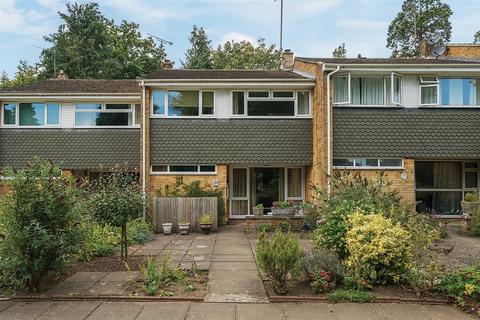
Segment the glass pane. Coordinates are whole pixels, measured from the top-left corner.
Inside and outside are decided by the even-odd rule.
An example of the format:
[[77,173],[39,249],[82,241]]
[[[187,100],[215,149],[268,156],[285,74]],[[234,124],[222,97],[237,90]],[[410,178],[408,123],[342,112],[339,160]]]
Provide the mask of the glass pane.
[[166,92],[164,91],[153,91],[152,95],[153,107],[153,114],[158,115],[164,115],[165,113],[165,100]]
[[172,172],[198,172],[198,166],[189,165],[173,166],[172,165],[169,167],[169,171]]
[[379,160],[377,159],[357,158],[355,158],[355,166],[360,167],[378,167],[378,164]]
[[308,115],[309,113],[309,92],[307,91],[297,92],[298,96],[298,102],[297,100],[298,106],[298,114],[301,115]]
[[249,91],[248,94],[249,97],[252,98],[268,98],[269,96],[269,92],[267,91]]
[[3,124],[8,125],[15,125],[16,123],[16,104],[12,103],[5,103],[3,106],[3,115],[4,119],[3,120]]
[[214,92],[202,92],[202,114],[205,115],[213,115],[214,113]]
[[473,169],[478,168],[478,162],[465,162],[465,168],[471,168]]
[[216,167],[214,166],[216,165],[201,165],[200,168],[200,172],[215,172]]
[[48,103],[47,106],[47,124],[50,125],[58,125],[60,122],[60,105],[57,103]]
[[199,116],[199,91],[168,91],[168,116]]
[[435,82],[436,83],[438,81],[436,77],[434,76],[421,76],[420,78],[421,82],[427,83],[431,82]]
[[142,120],[142,116],[141,111],[142,111],[141,106],[140,104],[135,104],[135,125],[140,125]]
[[45,107],[44,103],[19,103],[19,126],[36,126],[45,125]]
[[352,104],[357,105],[384,105],[384,78],[370,78],[352,77],[351,80],[352,100]]
[[248,200],[232,200],[232,204],[231,213],[232,216],[241,216],[248,215]]
[[380,159],[380,166],[383,167],[401,167],[402,165],[402,160],[400,159]]
[[76,112],[75,117],[75,125],[78,126],[128,126],[132,124],[132,113],[110,113],[88,112]]
[[247,197],[247,169],[245,168],[234,168],[233,171],[233,185],[232,196],[235,197]]
[[168,171],[168,167],[165,165],[153,165],[152,168],[152,172],[166,172]]
[[421,104],[437,104],[437,86],[430,86],[428,87],[421,87]]
[[345,159],[341,158],[337,158],[333,160],[333,165],[336,166],[353,166],[354,164],[354,159],[352,158]]
[[344,76],[342,77],[334,77],[333,82],[334,91],[334,95],[333,99],[334,103],[339,103],[343,102],[347,103],[348,101],[348,77]]
[[233,99],[232,103],[233,107],[233,114],[238,115],[243,115],[244,113],[244,92],[235,91],[232,95]]
[[269,100],[271,101],[248,101],[248,115],[251,116],[294,116],[294,101],[275,101]]
[[302,172],[301,168],[289,168],[288,171],[288,178],[287,182],[288,186],[288,197],[302,197]]
[[273,92],[273,97],[276,98],[294,98],[293,91],[276,91],[278,92]]
[[76,105],[76,109],[81,110],[99,110],[103,107],[102,106],[101,104],[93,103],[81,103],[83,104],[78,104]]
[[401,103],[401,78],[397,76],[394,76],[393,89],[393,97],[392,102],[397,103]]
[[111,110],[127,110],[131,109],[131,105],[129,104],[106,104],[105,107],[106,109]]
[[443,105],[466,106],[471,106],[478,105],[478,95],[479,93],[478,86],[480,83],[477,79],[455,78],[448,79],[447,78],[440,79],[441,103]]
[[285,199],[284,168],[272,168],[250,168],[250,199],[252,205],[262,204],[266,208],[271,208],[275,201],[282,201]]
[[465,172],[465,188],[477,188],[479,187],[478,182],[478,173],[474,171],[472,172]]
[[462,192],[452,191],[416,191],[417,211],[419,212],[430,213],[430,214],[453,215],[458,215],[462,214],[460,203],[462,199]]
[[416,189],[462,189],[462,163],[459,161],[440,161],[436,162],[432,161],[417,161],[415,164],[415,171]]

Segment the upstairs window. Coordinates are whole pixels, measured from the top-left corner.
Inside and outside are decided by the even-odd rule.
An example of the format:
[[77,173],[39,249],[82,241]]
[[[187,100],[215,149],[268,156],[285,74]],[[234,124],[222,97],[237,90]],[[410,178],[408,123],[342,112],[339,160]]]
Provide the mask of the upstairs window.
[[54,103],[32,102],[34,103],[19,103],[18,105],[15,103],[4,103],[2,108],[3,118],[3,125],[8,126],[22,126],[26,127],[47,126],[56,126],[60,125],[60,104]]
[[420,76],[420,104],[423,105],[462,106],[480,106],[480,79],[476,78],[438,78],[434,76]]
[[140,113],[133,110],[138,108],[130,104],[124,103],[109,103],[105,104],[99,103],[80,103],[75,105],[75,127],[99,127],[122,126],[133,126],[137,121],[134,116]]
[[439,89],[439,82],[437,77],[433,76],[420,76],[420,105],[435,105],[439,104],[439,97],[438,93]]
[[209,116],[214,115],[214,91],[178,90],[164,91],[156,90],[152,94],[152,115],[155,116],[182,117],[186,117]]
[[282,91],[278,90],[270,91],[255,91],[232,91],[232,115],[238,115],[260,117],[282,117],[305,116],[310,115],[310,91]]

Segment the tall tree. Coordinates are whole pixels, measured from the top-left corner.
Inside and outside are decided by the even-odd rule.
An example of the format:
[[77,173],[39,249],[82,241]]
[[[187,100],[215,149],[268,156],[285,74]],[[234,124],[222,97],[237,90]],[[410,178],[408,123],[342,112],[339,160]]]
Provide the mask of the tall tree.
[[11,87],[25,85],[35,82],[37,80],[38,70],[38,66],[33,66],[29,65],[25,60],[20,60],[18,67],[17,65],[17,70],[13,79],[11,80],[9,79],[7,73],[3,72],[0,79],[0,88]]
[[270,70],[279,69],[281,58],[281,52],[275,48],[275,45],[266,46],[264,38],[258,38],[256,46],[249,42],[244,40],[239,42],[231,41],[226,42],[223,46],[219,45],[217,49],[213,53],[213,67],[216,69],[259,69]]
[[442,34],[439,43],[445,44],[450,40],[452,27],[449,19],[452,14],[452,11],[449,5],[444,3],[440,0],[404,0],[401,11],[391,23],[388,28],[387,41],[387,48],[392,50],[392,57],[409,58],[419,56],[419,43],[426,37],[430,36],[435,33]]
[[478,31],[474,34],[474,38],[473,43],[478,44],[480,43],[480,31]]
[[346,52],[345,43],[342,43],[341,45],[334,49],[333,53],[332,51],[332,56],[335,58],[345,58],[346,56]]
[[201,27],[199,28],[194,24],[189,41],[191,44],[191,48],[188,49],[185,55],[185,62],[182,61],[183,68],[190,69],[211,69],[213,64],[212,59],[212,52],[210,46],[211,42],[208,38],[203,28]]
[[98,4],[94,3],[80,4],[67,4],[67,13],[58,12],[63,22],[58,28],[57,32],[44,37],[46,41],[52,44],[51,48],[42,51],[41,62],[44,68],[42,78],[48,78],[54,76],[55,71],[63,70],[71,78],[133,78],[160,69],[162,61],[166,58],[163,46],[156,46],[152,38],[143,39],[139,33],[137,24],[124,21],[119,25],[108,19],[100,12]]

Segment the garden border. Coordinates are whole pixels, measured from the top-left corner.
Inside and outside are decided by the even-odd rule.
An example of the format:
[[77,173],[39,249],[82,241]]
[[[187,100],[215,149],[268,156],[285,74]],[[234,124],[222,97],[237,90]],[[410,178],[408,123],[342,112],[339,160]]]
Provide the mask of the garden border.
[[[376,303],[414,303],[418,304],[439,305],[453,305],[455,304],[446,299],[419,299],[397,298],[376,298],[371,302]],[[274,295],[268,297],[269,301],[273,303],[294,302],[313,302],[332,303],[327,297],[311,297],[289,296],[282,296]]]

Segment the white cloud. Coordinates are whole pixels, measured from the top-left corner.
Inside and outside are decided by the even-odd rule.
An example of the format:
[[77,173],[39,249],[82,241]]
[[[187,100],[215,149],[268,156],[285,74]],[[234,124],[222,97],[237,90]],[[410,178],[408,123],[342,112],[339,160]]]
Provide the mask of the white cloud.
[[172,19],[172,18],[180,20],[190,18],[197,13],[192,9],[172,10],[167,8],[170,7],[164,3],[163,4],[157,3],[153,3],[149,1],[127,0],[102,0],[101,5],[105,4],[109,7],[117,10],[126,12],[137,16],[142,18],[140,19]]
[[59,0],[36,0],[37,3],[42,6],[56,13],[56,12],[62,10],[64,7],[65,9],[65,4],[63,1]]
[[242,33],[236,32],[230,32],[226,34],[220,39],[219,43],[220,45],[225,43],[228,41],[232,41],[239,42],[244,40],[256,45],[256,39],[248,35]]
[[0,33],[27,34],[36,36],[45,34],[50,32],[51,28],[46,20],[48,19],[48,15],[36,10],[26,10],[17,8],[15,0],[2,0],[0,3]]
[[388,22],[384,21],[365,20],[361,19],[349,19],[345,20],[340,20],[337,24],[337,26],[345,28],[355,29],[359,30],[372,29],[377,29],[381,28],[384,29],[388,26]]
[[285,13],[287,16],[289,11],[293,12],[293,15],[299,17],[308,16],[312,16],[321,13],[326,12],[334,8],[339,5],[340,5],[341,1],[339,0],[314,0],[312,1],[301,1],[290,4],[287,4]]

